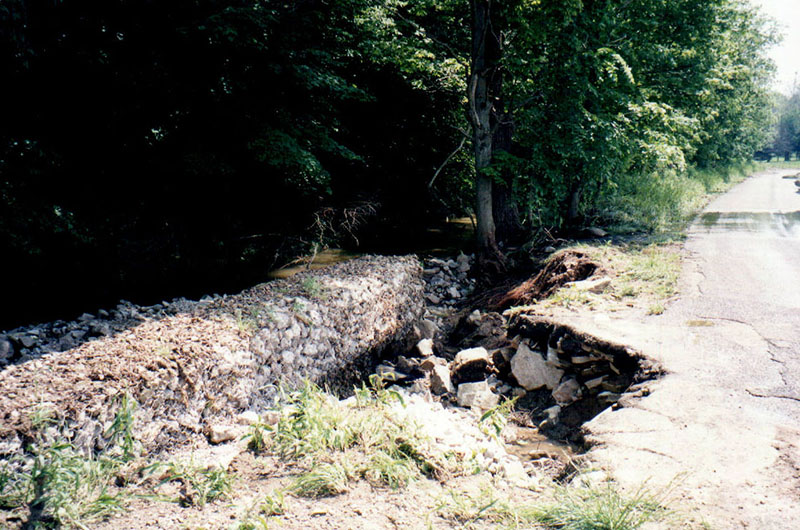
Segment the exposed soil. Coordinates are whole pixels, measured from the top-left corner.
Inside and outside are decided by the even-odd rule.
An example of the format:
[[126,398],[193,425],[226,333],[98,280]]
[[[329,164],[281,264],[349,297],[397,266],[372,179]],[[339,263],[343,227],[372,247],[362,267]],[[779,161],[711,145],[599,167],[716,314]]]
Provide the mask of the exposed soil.
[[502,310],[514,306],[528,305],[535,301],[549,296],[569,282],[582,281],[596,274],[600,275],[603,271],[601,264],[591,259],[586,253],[572,249],[567,249],[553,255],[543,269],[526,281],[504,293],[497,295],[489,301],[488,306],[495,310]]
[[[553,490],[546,485],[571,475],[579,458],[582,424],[614,404],[633,384],[642,382],[655,373],[640,364],[641,359],[623,346],[603,342],[554,322],[513,314],[513,336],[507,331],[506,318],[497,313],[463,312],[458,319],[454,302],[469,291],[467,257],[461,256],[458,261],[430,260],[428,264],[445,273],[425,272],[431,278],[445,278],[445,283],[426,293],[442,305],[427,304],[437,351],[452,361],[455,353],[464,348],[483,347],[492,351],[490,361],[464,381],[489,380],[493,392],[509,397],[520,396],[518,406],[503,434],[507,453],[521,462],[531,481],[524,486],[485,469],[478,474],[437,480],[421,478],[399,492],[362,481],[351,484],[349,490],[337,496],[312,499],[287,495],[285,513],[263,516],[282,528],[464,528],[495,528],[496,523],[464,514],[466,502],[478,513],[488,485],[493,493],[521,504],[543,502]],[[187,436],[180,431],[173,440],[172,450],[161,459],[196,459],[202,465],[226,467],[235,478],[230,498],[199,507],[155,500],[153,492],[166,499],[179,497],[182,491],[174,481],[159,486],[151,480],[139,484],[131,493],[138,494],[126,513],[91,528],[112,529],[235,528],[267,495],[286,488],[301,467],[270,456],[257,456],[243,449],[242,441],[213,446],[202,436]],[[104,363],[106,358],[88,356],[70,370],[78,392],[90,397],[100,389],[117,392],[115,381],[136,377],[135,368],[143,366],[138,356],[156,363],[162,355],[153,355],[161,346],[158,322],[148,322],[127,333],[126,349],[112,365],[135,371],[125,377],[108,377],[109,369],[92,371],[93,362]],[[604,268],[582,252],[567,250],[557,254],[540,273],[506,295],[505,304],[549,295],[567,282],[584,280]],[[523,392],[511,372],[509,359],[520,346],[521,339],[564,370],[564,381],[574,381],[575,393],[556,404],[552,389]],[[430,396],[428,376],[417,368],[421,359],[384,356],[384,367],[395,373],[403,369],[409,372],[398,381],[411,391]],[[174,316],[196,320],[183,326],[194,331],[191,336],[170,338],[170,344],[190,353],[193,342],[202,341],[207,319],[197,319],[196,313]],[[456,406],[455,394],[441,397],[455,416],[466,411]],[[46,380],[38,379],[37,387],[43,389],[36,399],[54,392]],[[243,329],[232,333],[232,340],[240,341],[248,334]],[[226,329],[231,331],[230,311],[225,311]],[[86,352],[103,343],[89,343],[80,350]],[[451,287],[454,299],[439,300]],[[14,528],[22,519],[5,519]],[[153,340],[138,343],[141,334]],[[211,328],[210,336],[218,337],[219,331]],[[15,419],[29,422],[30,416]],[[90,377],[96,372],[104,377]]]
[[[486,473],[456,478],[444,483],[429,479],[421,479],[400,490],[374,486],[365,481],[356,482],[344,493],[334,496],[309,498],[285,495],[285,513],[270,516],[262,514],[270,528],[351,530],[380,529],[445,529],[462,528],[468,522],[448,512],[447,505],[453,501],[452,493],[462,496],[472,495],[479,503],[474,512],[492,500],[481,498],[488,486],[497,494],[521,504],[542,501],[541,489],[518,487],[503,481],[494,481]],[[127,513],[92,527],[98,530],[191,529],[199,528],[221,530],[233,527],[245,518],[249,509],[254,509],[255,514],[265,497],[289,486],[298,469],[273,457],[258,457],[245,451],[231,463],[230,472],[235,474],[234,496],[229,499],[212,503],[204,507],[183,507],[177,503],[140,499],[134,502]],[[496,528],[500,525],[478,520],[472,523],[471,528]],[[171,495],[178,493],[173,484],[161,488],[160,493]]]

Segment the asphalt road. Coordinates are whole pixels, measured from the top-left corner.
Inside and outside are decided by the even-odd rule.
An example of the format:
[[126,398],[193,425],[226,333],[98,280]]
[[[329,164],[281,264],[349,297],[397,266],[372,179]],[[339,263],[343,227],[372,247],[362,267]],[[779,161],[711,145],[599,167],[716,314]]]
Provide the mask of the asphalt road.
[[753,176],[713,201],[690,228],[686,244],[680,297],[662,316],[635,319],[601,316],[584,323],[587,330],[631,345],[660,362],[669,374],[649,385],[650,394],[640,399],[627,399],[622,409],[604,412],[587,425],[597,446],[590,453],[623,484],[633,487],[645,481],[655,490],[670,487],[670,504],[696,523],[707,523],[712,529],[749,528],[772,530],[800,530],[800,190],[788,176],[799,171],[773,170]]

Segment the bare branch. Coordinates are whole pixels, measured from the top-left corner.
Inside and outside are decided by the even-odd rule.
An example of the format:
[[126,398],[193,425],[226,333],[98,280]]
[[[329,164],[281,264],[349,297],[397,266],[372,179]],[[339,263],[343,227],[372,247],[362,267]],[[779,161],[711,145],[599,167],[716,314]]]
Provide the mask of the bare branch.
[[450,153],[444,161],[439,167],[436,171],[431,179],[428,184],[428,188],[431,189],[437,177],[450,161],[458,152],[462,150],[468,138],[469,137],[465,134],[462,138],[458,146],[454,151]]

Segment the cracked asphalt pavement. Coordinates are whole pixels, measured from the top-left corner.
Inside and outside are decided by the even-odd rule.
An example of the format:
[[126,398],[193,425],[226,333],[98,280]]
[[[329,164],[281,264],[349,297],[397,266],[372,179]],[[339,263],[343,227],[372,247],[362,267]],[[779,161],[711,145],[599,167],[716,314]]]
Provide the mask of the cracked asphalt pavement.
[[578,317],[584,330],[631,345],[662,364],[668,375],[649,384],[649,396],[623,400],[621,409],[605,411],[588,424],[589,441],[596,444],[589,454],[623,484],[635,487],[645,481],[652,488],[671,488],[670,506],[684,512],[691,521],[720,529],[751,528],[775,530],[800,528],[800,192],[792,177],[798,170],[770,170],[751,177],[711,203],[690,228],[685,245],[680,297],[659,317],[588,316]]

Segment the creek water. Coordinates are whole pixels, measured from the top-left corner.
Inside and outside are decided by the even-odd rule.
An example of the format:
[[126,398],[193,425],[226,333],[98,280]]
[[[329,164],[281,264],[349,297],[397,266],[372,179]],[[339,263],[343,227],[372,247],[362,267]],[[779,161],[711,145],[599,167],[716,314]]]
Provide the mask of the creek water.
[[430,256],[450,256],[469,251],[473,245],[475,221],[473,217],[449,218],[428,228],[411,238],[399,239],[386,238],[365,244],[363,247],[346,249],[334,248],[323,249],[312,256],[298,258],[267,274],[270,279],[288,278],[304,270],[317,270],[333,264],[343,262],[365,254],[387,254],[391,255],[414,254]]

